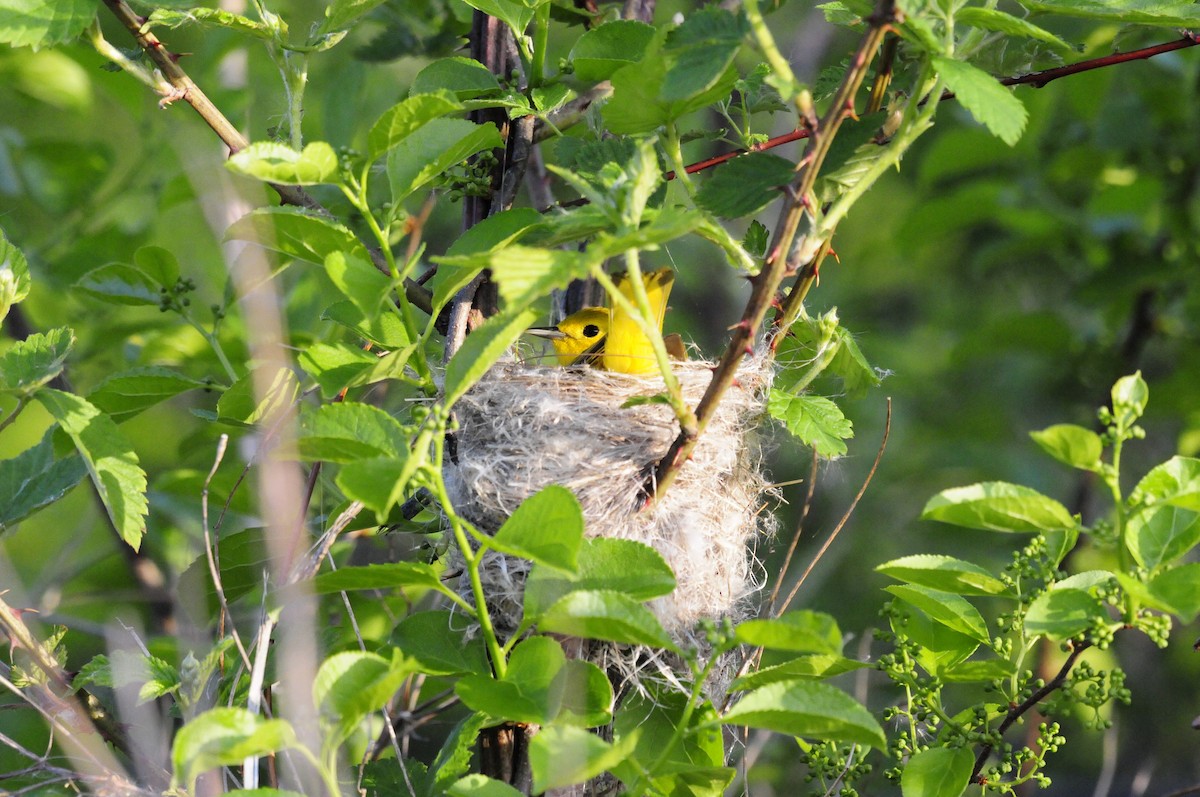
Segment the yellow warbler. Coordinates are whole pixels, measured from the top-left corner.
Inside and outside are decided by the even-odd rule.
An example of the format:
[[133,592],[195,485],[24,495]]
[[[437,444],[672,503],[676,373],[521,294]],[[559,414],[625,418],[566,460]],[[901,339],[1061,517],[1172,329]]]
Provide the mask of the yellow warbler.
[[[610,371],[633,374],[648,373],[658,368],[652,345],[633,319],[619,307],[611,309],[593,307],[583,309],[569,316],[553,328],[533,328],[527,332],[551,340],[560,366],[581,362]],[[643,281],[653,314],[653,322],[661,329],[674,276],[670,268],[663,268],[643,275]],[[634,302],[632,289],[625,275],[619,275],[616,280],[618,288],[629,301]],[[681,343],[675,348],[682,349]]]

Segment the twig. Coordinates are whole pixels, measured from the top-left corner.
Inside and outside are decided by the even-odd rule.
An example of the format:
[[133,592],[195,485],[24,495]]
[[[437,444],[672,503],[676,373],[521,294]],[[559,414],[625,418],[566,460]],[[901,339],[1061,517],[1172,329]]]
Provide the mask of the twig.
[[219,633],[224,634],[224,623],[229,622],[230,633],[239,652],[243,664],[247,670],[251,669],[251,662],[231,615],[228,602],[224,592],[219,565],[219,552],[210,532],[209,519],[209,487],[224,457],[228,440],[228,434],[222,434],[218,441],[216,454],[211,468],[204,481],[201,493],[201,502],[202,522],[206,556],[210,573],[219,602],[221,614],[221,629]]
[[743,358],[753,352],[753,340],[789,268],[789,254],[802,219],[807,212],[811,192],[834,137],[843,121],[854,113],[853,100],[872,60],[896,14],[894,0],[879,0],[866,32],[836,93],[828,110],[811,136],[796,177],[790,186],[762,270],[751,280],[752,292],[741,319],[734,328],[730,341],[715,370],[712,380],[696,409],[696,431],[682,429],[643,487],[646,494],[656,498],[669,488],[680,469],[687,460],[725,393],[733,384]]
[[[1062,686],[1080,655],[1091,646],[1091,642],[1081,642],[1074,645],[1068,657],[1056,675],[1042,687],[1034,692],[1020,704],[1010,708],[997,730],[1001,735],[1022,716],[1034,707],[1050,694]],[[977,755],[970,782],[977,783],[983,767],[993,748],[990,743],[982,747]]]
[[779,616],[775,610],[776,602],[783,583],[782,576],[788,572],[802,534],[803,527],[811,508],[815,490],[816,480],[820,459],[817,451],[814,447],[812,454],[807,493],[801,511],[801,515],[785,556],[784,561],[779,571],[781,577],[774,586],[767,602],[769,616]]

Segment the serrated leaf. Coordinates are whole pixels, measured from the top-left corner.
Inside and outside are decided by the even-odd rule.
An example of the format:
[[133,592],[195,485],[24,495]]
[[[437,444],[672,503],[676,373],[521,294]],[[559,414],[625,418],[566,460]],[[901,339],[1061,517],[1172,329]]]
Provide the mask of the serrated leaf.
[[1200,459],[1188,457],[1175,456],[1165,462],[1153,468],[1139,482],[1130,495],[1129,501],[1130,507],[1144,504],[1164,503],[1194,511],[1200,511]]
[[189,390],[209,387],[206,383],[163,367],[151,366],[133,369],[109,376],[87,396],[88,401],[111,417],[115,422],[120,423],[164,401]]
[[399,349],[410,345],[411,341],[401,319],[393,312],[380,313],[368,319],[351,301],[347,300],[330,305],[321,315],[322,320],[333,321],[353,331],[364,339],[384,349]]
[[489,665],[482,638],[477,635],[472,636],[468,624],[460,614],[448,611],[427,611],[415,613],[401,621],[392,634],[392,643],[413,660],[420,672],[433,675],[489,674]]
[[608,79],[614,71],[641,58],[655,34],[655,27],[636,20],[616,20],[588,30],[575,43],[569,57],[574,67],[576,78],[588,82],[597,82]]
[[926,505],[921,516],[924,520],[935,520],[969,528],[1007,532],[1025,532],[1032,533],[1073,528],[1077,524],[1069,512],[1059,503],[1030,488],[1003,482],[986,482],[968,486],[946,490],[933,497]]
[[40,49],[71,42],[81,34],[95,17],[97,9],[96,4],[87,0],[0,0],[0,42],[17,47],[29,47]]
[[852,424],[842,413],[835,403],[824,397],[804,394],[796,395],[772,387],[768,400],[768,413],[774,418],[782,422],[789,432],[811,447],[821,456],[829,458],[844,455],[848,449],[843,440],[853,437]]
[[642,60],[618,69],[610,77],[614,95],[602,109],[603,120],[611,132],[618,135],[634,135],[648,133],[693,111],[698,110],[727,97],[737,79],[737,71],[731,65],[708,89],[697,95],[681,99],[667,99],[661,96],[668,72],[668,62],[662,51],[648,53]]
[[935,555],[913,555],[887,562],[876,567],[876,571],[895,579],[942,591],[963,595],[1000,595],[1010,591],[1007,586],[985,569],[970,562],[947,556]]
[[81,397],[52,389],[44,389],[35,394],[38,400],[71,439],[86,465],[97,493],[114,527],[122,539],[135,550],[139,548],[145,529],[145,517],[149,511],[146,497],[147,479],[131,446],[111,419]]
[[501,91],[501,87],[495,75],[478,61],[470,58],[457,56],[437,59],[421,70],[413,80],[409,93],[413,98],[423,93],[430,94],[437,92],[449,93],[455,100],[463,101]]
[[1072,467],[1095,472],[1101,467],[1100,459],[1103,447],[1100,437],[1094,432],[1086,428],[1070,424],[1058,424],[1039,431],[1031,432],[1030,436],[1040,447],[1057,460]]
[[0,322],[4,319],[12,306],[24,300],[29,292],[31,281],[26,258],[20,249],[7,240],[1,228],[0,231]]
[[494,316],[469,335],[461,348],[451,359],[446,368],[444,387],[444,403],[449,406],[462,397],[536,320],[539,314],[533,310],[524,308],[516,312],[505,310]]
[[154,8],[147,19],[149,27],[160,26],[175,28],[188,24],[204,24],[227,29],[250,35],[260,39],[269,40],[274,38],[273,32],[264,24],[235,13],[222,9],[197,6],[183,9]]
[[88,471],[82,458],[74,455],[61,459],[55,459],[52,429],[38,444],[9,459],[0,460],[0,531],[6,530],[38,510],[58,500],[79,483]]
[[538,564],[570,574],[575,572],[578,552],[583,540],[584,520],[579,502],[567,488],[551,484],[524,500],[488,542],[488,546],[505,553],[528,559]]
[[709,5],[688,15],[680,25],[669,32],[663,47],[663,53],[669,65],[660,92],[661,99],[668,101],[686,101],[712,88],[731,66],[749,29],[744,15],[735,15],[724,7]]
[[1037,596],[1025,614],[1024,627],[1028,635],[1043,635],[1053,639],[1067,639],[1085,632],[1096,620],[1108,621],[1108,615],[1103,603],[1084,589],[1074,588],[1056,588]]
[[399,202],[433,179],[478,152],[503,146],[498,130],[491,122],[479,126],[466,120],[440,118],[430,121],[395,145],[388,153],[387,170],[393,202]]
[[543,631],[633,645],[648,645],[677,651],[676,646],[650,611],[640,603],[623,594],[608,590],[571,592],[551,606],[542,617],[540,627]]
[[333,0],[325,9],[325,17],[317,31],[318,35],[322,35],[349,30],[355,21],[361,18],[381,4],[384,0]]
[[751,619],[738,624],[735,630],[738,641],[745,644],[772,649],[800,653],[811,653],[840,655],[842,646],[842,635],[835,619],[829,614],[807,610],[797,610],[786,613],[775,619]]
[[519,40],[523,35],[534,14],[534,5],[512,0],[463,0],[470,6],[505,23],[512,31]]
[[884,589],[920,610],[933,620],[955,631],[983,644],[989,644],[990,640],[986,623],[976,608],[964,598],[956,594],[914,585],[892,585]]
[[[414,83],[412,95],[381,114],[368,133],[368,161],[373,161],[430,122],[461,109],[461,105],[450,92],[441,89],[451,88],[434,83],[419,91]],[[466,61],[470,59],[442,59],[429,66],[421,74],[446,61]],[[491,77],[494,85],[496,80],[479,62],[469,61]]]
[[110,263],[87,272],[75,283],[74,288],[93,297],[113,304],[133,306],[159,306],[162,298],[161,284],[139,269],[122,263]]
[[716,169],[712,177],[703,184],[696,197],[697,205],[723,218],[734,218],[755,214],[764,208],[781,195],[780,188],[788,184],[795,175],[795,164],[776,155],[758,152],[742,155]]
[[901,797],[960,797],[969,785],[974,765],[974,756],[969,748],[940,748],[932,747],[916,753],[905,763],[901,781]]
[[525,582],[524,607],[526,617],[537,618],[564,595],[577,590],[612,589],[636,600],[643,601],[669,594],[674,590],[676,583],[672,570],[660,553],[651,547],[635,541],[600,537],[585,539],[578,553],[576,573],[569,574],[557,569],[535,566]]
[[552,726],[542,729],[530,742],[529,760],[533,775],[533,792],[540,793],[585,782],[616,766],[628,757],[636,744],[636,736],[629,735],[616,744],[610,744],[593,733],[573,727]]
[[347,252],[361,259],[369,259],[370,255],[349,229],[334,220],[291,207],[258,208],[235,221],[225,232],[225,240],[242,240],[256,243],[291,258],[323,266],[327,255],[336,252]]
[[992,8],[976,7],[965,7],[958,10],[955,15],[955,22],[987,30],[995,31],[1018,37],[1033,39],[1047,45],[1057,54],[1062,55],[1074,52],[1075,48],[1054,34],[1026,20]]
[[306,145],[300,153],[286,145],[276,142],[255,142],[231,156],[226,167],[238,174],[271,183],[295,185],[312,185],[336,182],[339,166],[337,154],[327,142],[319,141]]
[[15,343],[0,355],[0,392],[26,396],[34,393],[61,373],[75,340],[74,332],[65,326],[43,333],[33,333],[24,340]]
[[346,739],[366,716],[384,707],[396,692],[402,682],[413,670],[411,665],[397,649],[389,659],[375,653],[363,651],[348,651],[334,654],[325,659],[318,670],[312,686],[313,701],[325,723],[331,723],[336,729],[333,739]]
[[280,719],[267,720],[242,708],[222,707],[207,710],[183,725],[176,735],[172,746],[173,784],[185,786],[189,792],[194,792],[197,777],[208,770],[227,765],[239,765],[248,757],[266,755],[296,746],[298,742],[290,724]]
[[832,741],[862,744],[881,749],[886,748],[886,739],[882,729],[868,710],[848,695],[829,685],[811,681],[795,681],[770,684],[747,693],[722,719],[725,724],[767,729],[788,735]]
[[217,414],[221,421],[241,426],[250,426],[269,418],[275,417],[296,401],[299,391],[299,384],[289,368],[278,368],[273,375],[265,396],[259,399],[254,374],[248,374],[240,379],[224,392],[217,403]]
[[327,404],[315,409],[307,406],[301,412],[297,442],[298,453],[302,459],[342,462],[371,457],[406,455],[408,448],[408,430],[387,413],[376,407],[356,402],[341,402],[334,404]]
[[512,651],[505,675],[501,680],[488,675],[470,675],[460,679],[454,690],[467,706],[476,711],[484,712],[496,719],[539,724],[550,721],[557,715],[561,702],[561,682],[558,677],[566,662],[566,657],[558,643],[548,637],[534,636],[519,643]]
[[1033,11],[1109,21],[1115,23],[1165,26],[1170,27],[1195,27],[1200,25],[1200,7],[1188,2],[1162,2],[1155,0],[1023,0],[1022,5]]
[[1027,122],[1027,112],[1022,102],[1007,88],[986,72],[965,62],[935,55],[931,60],[934,67],[961,104],[970,112],[973,117],[1008,145],[1013,146],[1019,140]]
[[1129,550],[1139,565],[1150,570],[1172,562],[1191,551],[1200,541],[1200,513],[1170,505],[1155,505],[1132,514],[1128,519],[1124,537]]

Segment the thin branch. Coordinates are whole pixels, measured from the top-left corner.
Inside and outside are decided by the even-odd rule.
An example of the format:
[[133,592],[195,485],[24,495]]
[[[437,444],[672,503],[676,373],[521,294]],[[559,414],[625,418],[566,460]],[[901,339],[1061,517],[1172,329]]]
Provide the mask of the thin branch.
[[204,481],[201,493],[201,512],[205,551],[211,578],[218,598],[221,614],[221,625],[229,623],[230,632],[246,670],[252,669],[249,656],[234,622],[224,591],[219,566],[219,552],[210,532],[209,517],[209,490],[211,482],[223,460],[229,438],[227,434],[222,434],[218,440],[217,449],[212,466]]
[[[1073,646],[1072,651],[1056,675],[1049,681],[1018,705],[1011,707],[998,727],[998,733],[1002,735],[1020,718],[1053,692],[1061,688],[1080,655],[1091,646],[1091,642],[1082,642]],[[970,782],[976,783],[993,747],[990,743],[982,747],[977,755]]]
[[869,26],[833,99],[829,109],[809,138],[809,145],[799,165],[797,175],[790,186],[762,270],[751,280],[752,292],[741,319],[734,328],[730,341],[696,410],[697,430],[682,430],[642,488],[651,501],[666,491],[673,482],[679,470],[687,460],[725,393],[733,384],[743,358],[753,352],[753,340],[790,268],[789,257],[797,231],[808,210],[811,192],[841,123],[854,112],[853,100],[882,41],[887,30],[896,19],[895,0],[880,0],[869,22]]

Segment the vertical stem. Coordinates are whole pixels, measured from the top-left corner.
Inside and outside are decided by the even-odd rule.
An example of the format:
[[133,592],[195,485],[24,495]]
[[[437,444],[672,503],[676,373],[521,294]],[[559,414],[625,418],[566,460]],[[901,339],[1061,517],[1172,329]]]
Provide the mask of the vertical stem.
[[529,88],[537,88],[541,86],[545,77],[545,64],[547,52],[551,2],[545,2],[536,9],[534,22],[535,26],[529,81]]

